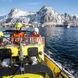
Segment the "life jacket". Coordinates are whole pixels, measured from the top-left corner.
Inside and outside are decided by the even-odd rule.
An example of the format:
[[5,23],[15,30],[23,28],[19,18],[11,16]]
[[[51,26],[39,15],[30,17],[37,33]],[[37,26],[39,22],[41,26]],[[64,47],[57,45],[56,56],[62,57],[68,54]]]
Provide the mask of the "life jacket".
[[37,35],[34,35],[34,32],[33,34],[32,32],[31,37],[39,37],[40,35],[38,32]]
[[22,41],[25,39],[23,38],[27,35],[23,32],[19,32],[21,33],[14,32],[11,37],[11,43]]

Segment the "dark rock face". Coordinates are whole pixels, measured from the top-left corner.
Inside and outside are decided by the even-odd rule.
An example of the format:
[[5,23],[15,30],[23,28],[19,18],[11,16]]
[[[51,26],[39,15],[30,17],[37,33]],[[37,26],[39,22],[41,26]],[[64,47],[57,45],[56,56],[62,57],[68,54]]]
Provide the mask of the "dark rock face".
[[13,8],[10,13],[11,14],[12,14],[17,10],[19,10],[17,8]]
[[66,13],[61,15],[63,20],[64,20],[64,24],[66,24],[66,23],[71,25],[72,26],[78,26],[78,18],[76,16],[72,16]]

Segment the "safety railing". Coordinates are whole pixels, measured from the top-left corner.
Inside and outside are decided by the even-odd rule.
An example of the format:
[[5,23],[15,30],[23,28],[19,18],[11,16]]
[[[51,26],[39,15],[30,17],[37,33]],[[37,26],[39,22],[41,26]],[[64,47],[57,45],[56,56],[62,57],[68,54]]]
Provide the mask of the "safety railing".
[[[44,37],[5,37],[3,38],[3,42],[2,43],[4,44],[5,43],[5,47],[6,45],[17,45],[22,43],[22,45],[42,44],[45,45],[45,38]],[[6,43],[5,42],[6,42]]]
[[45,44],[45,40],[44,37],[27,37],[25,41],[27,45],[28,44]]

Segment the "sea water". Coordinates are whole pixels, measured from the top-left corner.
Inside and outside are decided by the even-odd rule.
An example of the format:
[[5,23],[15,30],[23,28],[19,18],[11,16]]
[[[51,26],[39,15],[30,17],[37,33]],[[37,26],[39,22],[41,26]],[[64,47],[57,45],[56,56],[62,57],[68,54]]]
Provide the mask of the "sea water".
[[73,27],[69,28],[61,27],[42,27],[44,28],[40,28],[40,34],[43,36],[45,36],[46,40],[45,44],[46,42],[45,47],[46,47],[48,52],[50,52],[50,54],[51,58],[52,58],[59,63],[63,65],[63,67],[67,70],[77,78],[78,78],[78,28]]

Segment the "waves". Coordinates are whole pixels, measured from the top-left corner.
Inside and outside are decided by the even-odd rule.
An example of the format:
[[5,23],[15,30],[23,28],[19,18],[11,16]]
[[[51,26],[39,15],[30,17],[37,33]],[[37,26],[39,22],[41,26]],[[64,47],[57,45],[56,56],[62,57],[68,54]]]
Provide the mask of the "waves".
[[46,47],[48,51],[49,55],[50,53],[51,58],[52,58],[56,61],[63,65],[64,68],[66,69],[77,78],[78,76],[78,28],[72,28],[68,29],[63,27],[43,27],[45,28],[41,29],[41,33],[44,37],[45,35],[46,41]]

